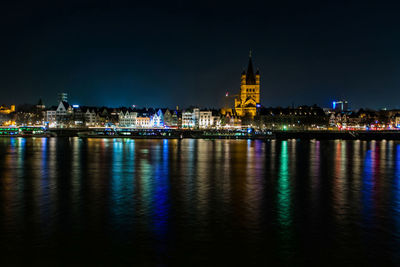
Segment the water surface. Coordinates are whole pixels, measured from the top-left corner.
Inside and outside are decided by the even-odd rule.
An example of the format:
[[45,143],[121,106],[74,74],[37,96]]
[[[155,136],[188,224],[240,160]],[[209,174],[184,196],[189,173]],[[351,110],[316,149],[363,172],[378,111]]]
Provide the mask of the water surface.
[[66,264],[141,265],[196,265],[201,266],[220,265],[260,265],[260,263],[346,265],[394,265],[400,261],[400,143],[393,141],[305,141],[195,140],[189,139],[177,140],[86,139],[72,138],[0,138],[0,264],[30,264],[53,265],[61,262]]

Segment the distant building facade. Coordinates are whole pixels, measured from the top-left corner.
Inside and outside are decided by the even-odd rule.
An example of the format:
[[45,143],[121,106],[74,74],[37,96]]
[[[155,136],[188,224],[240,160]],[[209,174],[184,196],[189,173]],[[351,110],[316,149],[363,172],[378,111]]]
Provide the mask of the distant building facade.
[[11,105],[10,107],[2,106],[0,106],[0,114],[9,114],[13,112],[15,112],[15,105]]
[[138,116],[137,112],[135,112],[127,110],[125,113],[122,111],[118,114],[119,120],[119,126],[122,127],[135,127],[136,125],[137,116]]
[[137,117],[136,120],[136,127],[141,128],[147,128],[151,127],[151,121],[150,117]]
[[213,126],[214,124],[214,118],[212,112],[213,111],[200,111],[199,118],[199,128],[209,128]]
[[198,128],[199,126],[200,113],[200,109],[198,108],[193,108],[193,110],[187,110],[182,113],[182,123],[181,127],[184,128]]
[[[278,129],[304,129],[318,127],[323,127],[327,125],[330,118],[325,113],[321,107],[315,106],[300,106],[295,108],[294,107],[290,108],[261,108],[258,113],[254,121],[257,126],[261,128]],[[334,119],[336,118],[334,115]]]
[[160,109],[152,116],[152,120],[151,120],[153,128],[154,127],[164,127],[164,115],[161,109]]
[[86,113],[85,111],[85,120],[86,126],[93,126],[97,125],[98,121],[98,117],[95,111],[94,110],[90,111],[90,109],[87,109]]

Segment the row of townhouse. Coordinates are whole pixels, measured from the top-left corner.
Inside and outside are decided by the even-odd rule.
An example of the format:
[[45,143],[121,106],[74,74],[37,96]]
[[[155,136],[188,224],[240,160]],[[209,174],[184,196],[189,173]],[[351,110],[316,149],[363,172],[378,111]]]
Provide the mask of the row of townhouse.
[[108,126],[115,125],[118,121],[118,117],[116,109],[88,107],[81,107],[77,105],[71,105],[65,101],[60,101],[57,107],[53,107],[45,111],[44,122],[46,124],[50,127],[62,127],[71,126],[75,127],[84,126],[90,127],[101,126]]
[[158,128],[178,126],[172,122],[171,118],[173,117],[168,109],[164,110],[159,109],[156,113],[148,110],[138,110],[140,111],[128,110],[124,111],[122,110],[118,113],[119,118],[118,122],[120,127],[148,128]]
[[135,111],[131,110],[121,111],[119,114],[119,126],[122,127],[151,128],[160,128],[164,127],[177,128],[198,128],[202,129],[220,126],[220,116],[215,112],[208,110],[203,111],[198,108],[193,108],[193,109],[180,112],[176,110],[172,111],[168,109],[160,109],[154,113]]
[[215,127],[219,127],[221,125],[221,121],[219,113],[211,111],[212,110],[200,110],[199,108],[195,108],[192,110],[188,110],[182,113],[182,128],[198,128],[203,129]]
[[162,109],[155,110],[153,109],[140,109],[120,108],[116,109],[89,107],[81,107],[77,105],[71,105],[65,101],[60,101],[58,105],[45,111],[44,123],[51,127],[78,127],[83,126],[87,127],[108,126],[115,126],[131,128],[175,128],[198,129],[206,129],[220,126],[222,120],[219,112],[214,110],[201,110],[197,108],[188,109],[183,111],[176,110]]

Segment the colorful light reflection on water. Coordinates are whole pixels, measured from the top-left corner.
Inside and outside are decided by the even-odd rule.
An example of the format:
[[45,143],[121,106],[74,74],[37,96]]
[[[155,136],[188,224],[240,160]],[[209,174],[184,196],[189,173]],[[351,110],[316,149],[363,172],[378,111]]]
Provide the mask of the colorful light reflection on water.
[[191,140],[155,140],[52,138],[0,138],[0,211],[1,263],[25,264],[30,263],[53,264],[61,261],[69,263],[175,264],[210,265],[266,263],[301,264],[395,264],[399,261],[400,235],[400,143],[393,141],[309,141]]

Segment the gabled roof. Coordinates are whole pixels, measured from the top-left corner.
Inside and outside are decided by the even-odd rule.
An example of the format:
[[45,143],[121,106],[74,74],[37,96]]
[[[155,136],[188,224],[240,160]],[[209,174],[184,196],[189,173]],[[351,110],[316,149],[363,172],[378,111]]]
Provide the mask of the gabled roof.
[[69,102],[63,101],[61,101],[58,106],[57,109],[58,109],[59,106],[60,108],[61,103],[62,104],[66,111],[70,106],[68,103]]
[[254,103],[255,103],[255,99],[253,97],[249,96],[248,96],[244,102],[245,104],[249,102],[250,101]]
[[247,102],[245,107],[255,107],[257,106],[253,103],[249,102],[248,104]]

